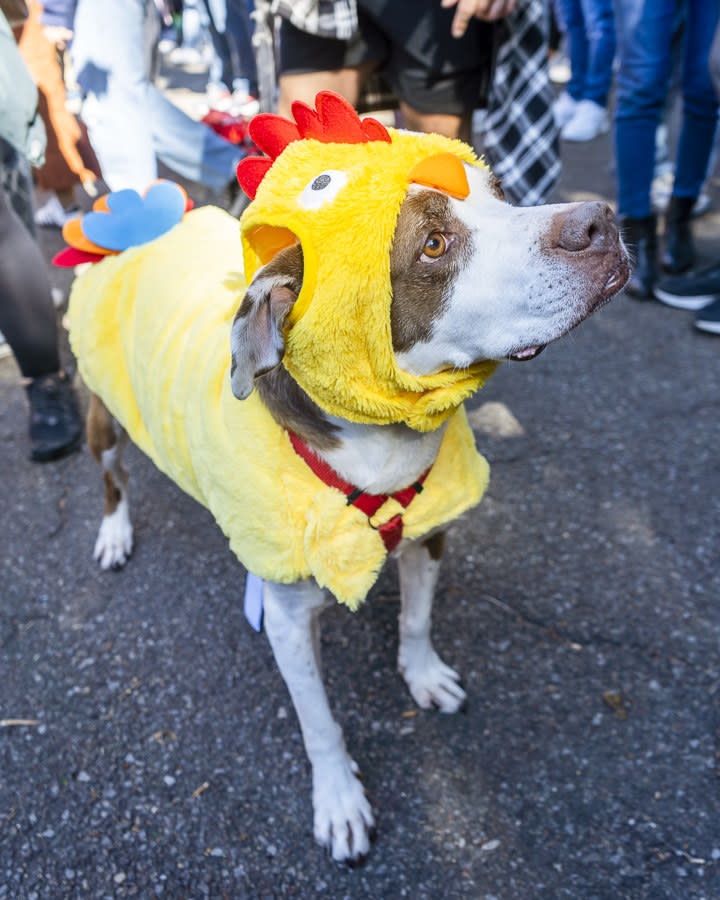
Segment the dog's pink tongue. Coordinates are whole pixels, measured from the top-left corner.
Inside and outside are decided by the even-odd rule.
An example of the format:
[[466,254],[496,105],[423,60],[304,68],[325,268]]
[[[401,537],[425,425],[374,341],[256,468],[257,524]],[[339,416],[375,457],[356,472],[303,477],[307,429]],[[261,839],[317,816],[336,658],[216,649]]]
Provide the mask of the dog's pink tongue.
[[544,345],[537,345],[524,348],[511,355],[511,359],[519,361],[524,361],[532,359],[539,355],[544,348]]

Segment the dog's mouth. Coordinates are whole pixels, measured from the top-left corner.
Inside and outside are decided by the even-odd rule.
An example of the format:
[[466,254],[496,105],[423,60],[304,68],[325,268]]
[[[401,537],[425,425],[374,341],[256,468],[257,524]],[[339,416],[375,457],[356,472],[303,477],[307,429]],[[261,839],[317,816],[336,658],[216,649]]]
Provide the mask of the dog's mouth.
[[619,264],[611,271],[605,284],[603,294],[605,299],[609,300],[623,288],[629,279],[630,275],[630,262],[626,252],[620,260]]
[[534,345],[523,348],[509,355],[509,359],[515,361],[527,361],[536,358],[544,350],[547,345],[544,344],[540,345]]
[[[629,278],[630,272],[629,258],[623,251],[617,264],[611,269],[601,290],[591,301],[572,326],[573,328],[610,301],[625,285]],[[547,343],[531,345],[518,349],[507,356],[509,360],[522,362],[534,359],[546,348]],[[558,335],[557,339],[564,335]]]

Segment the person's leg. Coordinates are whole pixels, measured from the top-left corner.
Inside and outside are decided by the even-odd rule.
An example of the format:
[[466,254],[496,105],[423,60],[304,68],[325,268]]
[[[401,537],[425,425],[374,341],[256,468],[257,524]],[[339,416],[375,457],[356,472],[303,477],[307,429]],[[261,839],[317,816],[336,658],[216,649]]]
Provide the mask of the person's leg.
[[645,0],[613,0],[612,4],[614,16],[614,26],[616,41],[616,50],[619,56],[623,53],[626,43],[631,38],[640,16]]
[[683,120],[678,145],[674,194],[679,197],[695,198],[706,176],[718,118],[718,98],[715,92],[710,72],[710,55],[720,13],[720,0],[690,0],[687,10],[685,45],[683,65]]
[[471,142],[471,127],[472,113],[468,111],[462,115],[456,115],[441,113],[422,113],[401,100],[400,107],[405,127],[412,131],[427,132],[435,132],[450,138],[458,138],[467,142]]
[[209,72],[209,82],[221,86],[232,93],[234,76],[231,53],[227,35],[227,10],[226,3],[219,0],[203,0],[208,20],[208,29],[214,52],[215,58],[211,64]]
[[57,372],[60,367],[55,313],[44,259],[37,245],[12,208],[0,183],[0,328],[12,350],[23,377],[34,378]]
[[145,107],[144,88],[148,81],[150,63],[146,35],[146,19],[147,5],[145,0],[119,0],[111,4],[100,4],[93,0],[79,0],[74,21],[73,55],[78,83],[84,92],[83,116],[91,142],[100,163],[104,179],[112,190],[131,188],[142,191],[157,178],[157,168],[152,140],[152,127]]
[[227,0],[227,12],[226,33],[231,59],[234,79],[232,89],[237,88],[237,79],[247,79],[250,94],[256,98],[258,94],[258,83],[256,62],[252,42],[253,27],[248,6],[247,0]]
[[615,145],[618,179],[618,210],[624,225],[624,235],[635,256],[636,265],[626,288],[628,293],[642,298],[651,296],[657,276],[657,225],[651,206],[650,192],[655,156],[655,136],[670,75],[672,34],[675,12],[675,0],[655,0],[642,6],[632,24],[623,36],[617,82],[615,125]]
[[586,23],[583,12],[583,4],[578,0],[556,0],[555,6],[560,26],[565,33],[571,73],[570,79],[566,86],[566,91],[574,100],[579,101],[585,96],[585,89],[589,58],[589,46]]
[[151,65],[146,36],[148,15],[155,15],[153,3],[149,5],[143,0],[121,0],[109,5],[100,5],[91,0],[80,0],[76,16],[77,80],[88,94],[83,110],[93,146],[99,159],[105,180],[112,190],[132,188],[141,193],[157,178],[157,157],[184,178],[220,191],[232,181],[236,166],[243,154],[237,147],[219,136],[203,123],[193,120],[167,99],[149,80]]
[[[609,130],[609,121],[606,108],[610,87],[615,46],[614,24],[611,0],[581,0],[587,47],[587,61],[582,96],[576,105],[571,117],[562,127],[561,136],[566,141],[588,141]],[[562,125],[561,119],[558,115],[556,106],[556,120]]]
[[712,83],[709,65],[710,52],[720,12],[720,0],[692,0],[686,6],[685,41],[682,80],[683,102],[683,121],[679,138],[673,191],[667,211],[663,266],[670,273],[681,273],[693,265],[695,257],[691,226],[692,211],[707,173],[717,124],[718,102]]
[[279,89],[278,114],[291,118],[291,104],[296,100],[304,102],[313,107],[317,93],[322,90],[334,91],[344,97],[353,105],[357,105],[364,82],[368,75],[377,65],[384,51],[377,39],[376,34],[365,31],[349,41],[312,35],[302,31],[286,20],[282,20],[279,29]]
[[655,0],[644,5],[631,33],[624,39],[617,79],[615,142],[618,166],[618,205],[620,214],[634,218],[642,218],[650,215],[650,192],[655,150],[655,134],[670,73],[672,30],[675,0]]
[[582,4],[588,47],[588,60],[583,95],[583,99],[591,100],[602,107],[606,107],[612,79],[612,71],[616,45],[613,9],[611,0],[582,0]]
[[718,99],[720,99],[720,22],[716,28],[710,52],[709,63],[709,69],[714,90]]
[[55,312],[43,257],[37,245],[11,206],[0,181],[0,328],[12,350],[23,377],[30,407],[30,422],[31,460],[41,462],[56,459],[76,449],[81,441],[82,427],[76,398],[68,377],[60,368]]
[[357,105],[364,81],[372,67],[364,66],[352,68],[292,74],[280,76],[278,84],[279,88],[278,114],[287,118],[292,118],[291,106],[294,101],[302,101],[314,108],[316,94],[322,90],[334,91],[349,101],[353,106]]
[[[154,54],[159,36],[159,21],[153,0],[146,0],[144,24],[146,52],[144,76],[140,86],[143,94],[143,113],[151,129],[151,146],[157,158],[184,178],[219,192],[236,183],[235,176],[237,165],[244,154],[237,146],[221,137],[203,123],[193,119],[178,108],[157,88],[150,78],[151,66],[150,60]],[[215,12],[221,25],[224,29],[224,4],[215,4]]]
[[153,142],[152,123],[148,115],[142,87],[136,84],[130,91],[119,85],[97,93],[90,89],[83,103],[83,116],[91,143],[99,161],[105,182],[111,190],[133,189],[141,193],[158,178],[157,164]]
[[397,0],[392,5],[378,0],[359,0],[361,30],[367,34],[378,33],[385,44],[387,60],[383,73],[398,98],[404,126],[411,130],[438,133],[470,142],[473,111],[485,105],[492,64],[495,26],[472,18],[462,38],[453,38],[451,26],[454,11],[432,0]]
[[145,99],[144,114],[152,129],[152,147],[158,158],[171,169],[191,181],[205,185],[219,192],[233,180],[237,164],[245,154],[240,148],[222,138],[203,123],[193,120],[167,99],[158,88],[148,83],[145,87]]

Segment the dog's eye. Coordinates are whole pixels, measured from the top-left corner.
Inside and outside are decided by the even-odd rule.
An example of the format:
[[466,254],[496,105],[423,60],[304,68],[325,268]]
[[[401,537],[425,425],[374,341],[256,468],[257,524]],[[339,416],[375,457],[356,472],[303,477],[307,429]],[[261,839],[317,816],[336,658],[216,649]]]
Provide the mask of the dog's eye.
[[338,170],[327,170],[315,176],[312,180],[303,190],[298,200],[299,204],[306,209],[318,209],[322,206],[334,200],[340,190],[348,182],[348,177],[345,172]]
[[437,259],[443,256],[447,250],[447,242],[444,236],[439,232],[433,232],[428,237],[425,242],[423,249],[423,255],[431,259]]

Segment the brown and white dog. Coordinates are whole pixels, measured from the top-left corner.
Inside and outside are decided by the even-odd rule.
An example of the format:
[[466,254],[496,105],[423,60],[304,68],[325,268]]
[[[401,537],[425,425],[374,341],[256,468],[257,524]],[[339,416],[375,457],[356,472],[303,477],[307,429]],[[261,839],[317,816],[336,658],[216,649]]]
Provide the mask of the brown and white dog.
[[[596,311],[624,286],[629,274],[628,257],[608,206],[598,201],[516,209],[505,203],[499,185],[487,170],[465,164],[471,193],[462,201],[430,186],[411,185],[401,208],[390,253],[392,342],[396,360],[403,370],[419,376],[490,360],[529,360]],[[298,436],[341,477],[369,494],[393,493],[416,481],[436,459],[445,428],[418,432],[403,424],[363,425],[328,414],[307,396],[282,364],[285,336],[283,325],[303,283],[303,255],[299,245],[284,248],[254,275],[232,327],[233,391],[242,398],[254,387],[275,420]],[[320,675],[318,615],[329,599],[312,578],[292,584],[266,583],[264,590],[265,627],[298,715],[313,774],[314,833],[335,859],[356,863],[367,854],[374,829],[374,817],[339,727],[331,713]],[[431,642],[431,610],[443,546],[443,534],[437,531],[418,541],[403,540],[395,550],[401,583],[398,666],[417,704],[449,713],[457,711],[466,699],[457,673],[440,659]],[[103,568],[123,566],[132,549],[132,528],[128,510],[127,475],[120,462],[124,439],[99,397],[92,396],[87,423],[89,448],[103,468],[106,494],[105,512],[94,553]]]

